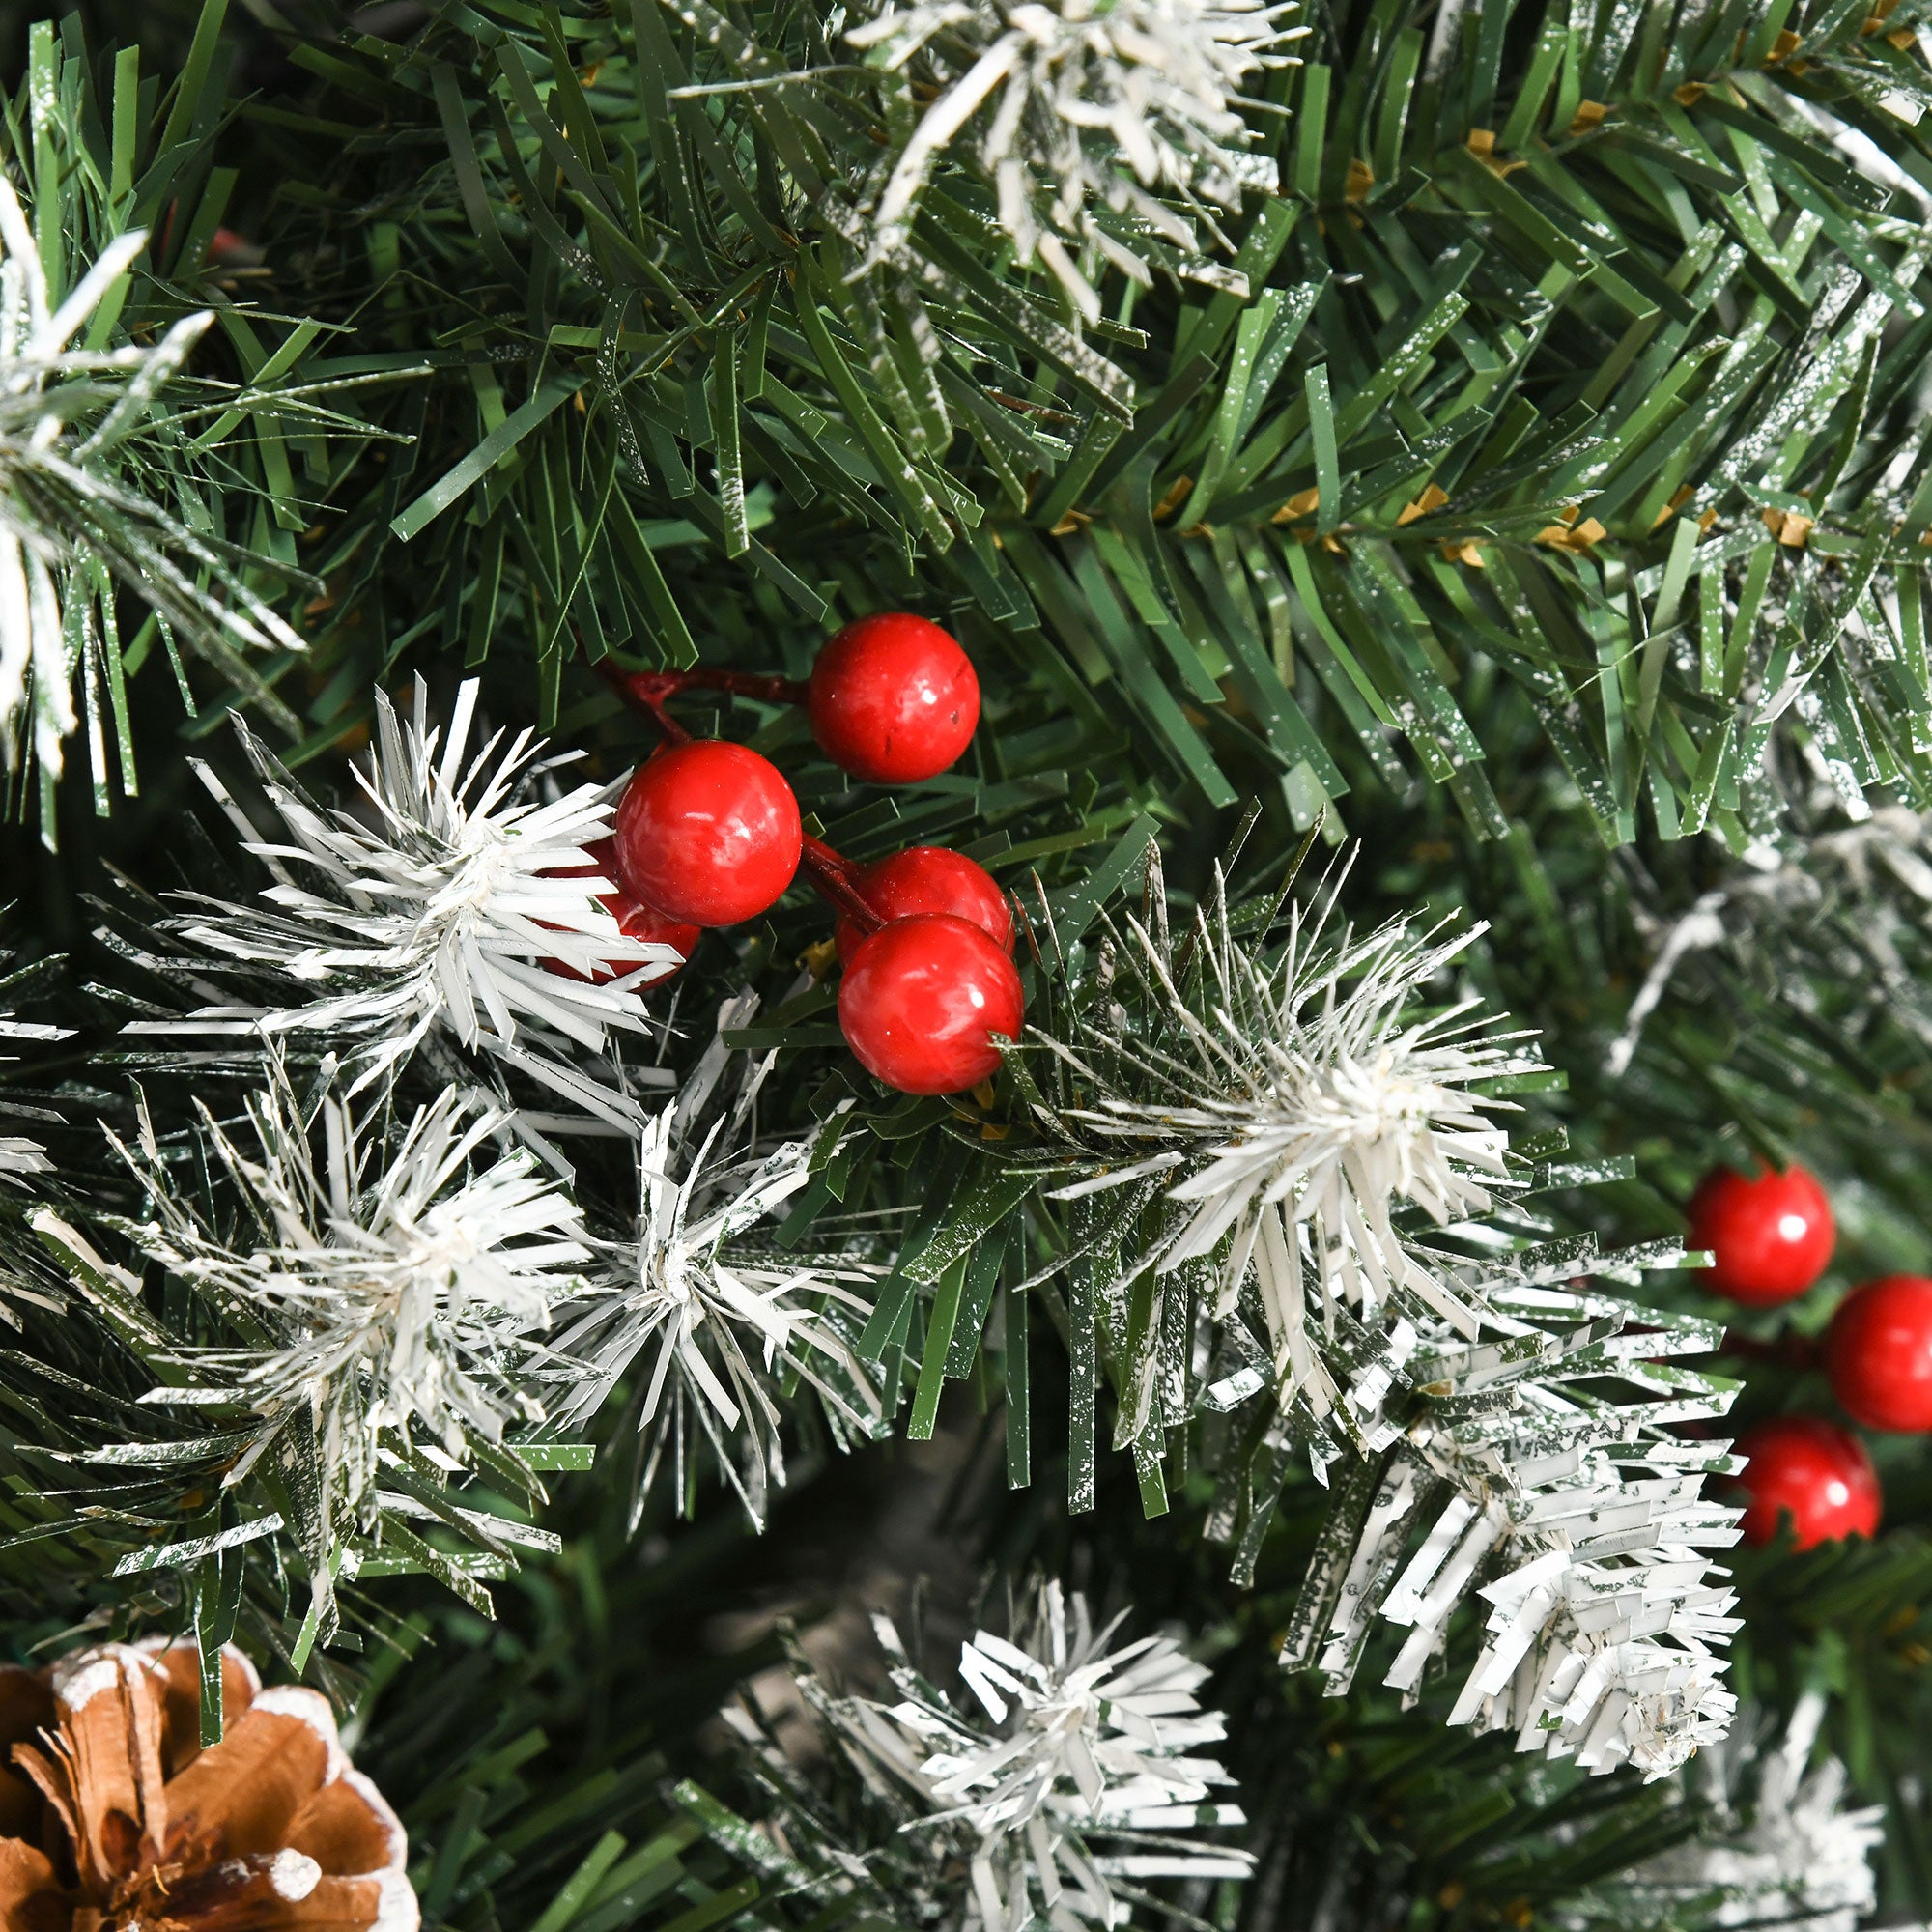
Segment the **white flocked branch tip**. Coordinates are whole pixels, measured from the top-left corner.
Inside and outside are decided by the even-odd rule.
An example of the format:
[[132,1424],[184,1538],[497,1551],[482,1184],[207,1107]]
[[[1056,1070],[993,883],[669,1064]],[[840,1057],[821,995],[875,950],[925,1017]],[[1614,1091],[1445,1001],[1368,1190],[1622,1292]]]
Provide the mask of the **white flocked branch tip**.
[[1170,1044],[1142,1051],[1131,1038],[1104,1042],[1121,1070],[1102,1080],[1084,1047],[1039,1038],[1079,1073],[1094,1103],[1066,1110],[1065,1120],[1128,1157],[1054,1190],[1062,1200],[1107,1193],[1155,1174],[1180,1211],[1162,1248],[1146,1265],[1212,1258],[1226,1310],[1252,1265],[1260,1270],[1277,1352],[1287,1350],[1310,1290],[1324,1306],[1378,1307],[1409,1296],[1469,1333],[1474,1314],[1394,1227],[1396,1209],[1412,1205],[1440,1226],[1489,1213],[1494,1184],[1507,1179],[1508,1128],[1494,1117],[1515,1107],[1481,1086],[1545,1070],[1523,1035],[1493,1032],[1472,997],[1418,1018],[1423,994],[1487,928],[1480,924],[1445,938],[1416,935],[1399,922],[1364,937],[1330,934],[1296,916],[1281,957],[1272,963],[1198,928],[1211,952],[1218,980],[1203,1012],[1175,986],[1163,951],[1138,921],[1127,922],[1127,945],[1169,1026]]
[[889,1619],[875,1618],[899,1701],[816,1699],[855,1761],[888,1775],[914,1798],[919,1813],[904,1828],[919,1843],[932,1833],[961,1834],[970,1862],[971,1907],[965,1921],[987,1932],[1018,1932],[1038,1911],[1065,1932],[1086,1921],[1117,1926],[1131,1915],[1130,1882],[1153,1878],[1243,1879],[1254,1870],[1249,1853],[1189,1835],[1203,1828],[1241,1826],[1246,1814],[1225,1793],[1235,1781],[1220,1762],[1201,1749],[1225,1738],[1224,1717],[1200,1705],[1197,1693],[1209,1673],[1169,1634],[1115,1644],[1122,1618],[1096,1629],[1084,1598],[1047,1579],[1027,1604],[1010,1639],[980,1629],[962,1647],[958,1673],[972,1703],[958,1704],[905,1664],[903,1646]]
[[[1284,1665],[1320,1669],[1332,1695],[1350,1688],[1378,1631],[1401,1633],[1381,1680],[1410,1699],[1448,1650],[1451,1620],[1473,1600],[1482,1632],[1450,1718],[1599,1773],[1629,1764],[1657,1778],[1724,1732],[1735,1706],[1724,1674],[1736,1602],[1713,1557],[1737,1539],[1738,1510],[1703,1496],[1706,1480],[1736,1468],[1724,1439],[1675,1434],[1724,1415],[1731,1390],[1676,1359],[1713,1350],[1720,1331],[1579,1284],[1687,1264],[1676,1242],[1602,1256],[1588,1236],[1532,1244],[1537,1223],[1515,1205],[1533,1175],[1509,1147],[1505,1089],[1548,1077],[1531,1039],[1493,1025],[1455,979],[1461,952],[1482,932],[1415,934],[1400,922],[1360,936],[1322,909],[1287,908],[1271,944],[1236,929],[1217,891],[1173,932],[1151,861],[1146,923],[1128,920],[1096,955],[1092,1000],[1074,1005],[1067,1037],[1031,1037],[1046,1083],[1036,1107],[1071,1171],[1056,1187],[1083,1254],[1120,1253],[1105,1297],[1147,1280],[1151,1303],[1139,1356],[1125,1367],[1120,1447],[1205,1411],[1241,1410],[1248,1448],[1209,1512],[1209,1535],[1236,1545],[1235,1577],[1249,1581],[1289,1463],[1303,1457],[1334,1496],[1282,1650]],[[1171,1322],[1169,1297],[1192,1297]]]
[[1709,1821],[1696,1836],[1630,1867],[1604,1889],[1632,1922],[1656,1923],[1689,1910],[1719,1928],[1801,1923],[1810,1932],[1853,1932],[1878,1903],[1873,1857],[1886,1837],[1883,1805],[1846,1808],[1847,1770],[1837,1757],[1817,1758],[1815,1748],[1826,1706],[1825,1694],[1814,1690],[1801,1695],[1781,1732],[1775,1735],[1767,1713],[1747,1710],[1729,1738],[1715,1745],[1678,1774],[1686,1789],[1707,1805]]
[[[1361,1413],[1381,1463],[1367,1490],[1337,1500],[1348,1532],[1316,1554],[1283,1661],[1320,1667],[1333,1695],[1351,1685],[1378,1621],[1406,1634],[1381,1681],[1412,1700],[1430,1664],[1447,1650],[1451,1619],[1466,1598],[1485,1605],[1480,1643],[1447,1720],[1515,1734],[1518,1749],[1572,1758],[1592,1774],[1629,1764],[1655,1779],[1725,1733],[1736,1705],[1724,1680],[1736,1601],[1711,1554],[1738,1541],[1737,1509],[1704,1497],[1707,1479],[1737,1467],[1722,1438],[1679,1439],[1672,1425],[1721,1417],[1731,1391],[1670,1358],[1709,1352],[1719,1331],[1685,1318],[1629,1335],[1627,1304],[1566,1284],[1569,1269],[1673,1264],[1681,1250],[1600,1259],[1572,1246],[1544,1266],[1463,1283],[1486,1332],[1474,1342],[1447,1329],[1412,1340],[1402,1372],[1433,1399],[1404,1426],[1378,1403]],[[1635,1386],[1638,1401],[1605,1399],[1609,1379]]]
[[[0,1186],[24,1184],[28,1178],[53,1172],[53,1164],[42,1143],[26,1135],[0,1135]],[[48,1042],[71,1037],[72,1030],[47,1024],[20,1020],[0,1011],[0,1042],[11,1039]],[[10,1108],[0,1093],[0,1112],[22,1111],[41,1119],[59,1119],[43,1108]],[[18,1058],[0,1051],[0,1061]]]
[[1100,315],[1096,276],[1114,267],[1145,284],[1151,276],[1135,236],[1145,232],[1179,255],[1182,271],[1211,282],[1239,283],[1233,271],[1203,255],[1197,221],[1225,248],[1209,207],[1237,212],[1245,191],[1274,189],[1274,163],[1250,150],[1243,91],[1254,76],[1286,60],[1280,49],[1308,30],[1283,24],[1294,6],[1255,0],[934,0],[888,1],[845,35],[873,65],[890,73],[911,67],[938,87],[904,144],[882,169],[869,212],[871,260],[889,262],[905,255],[920,198],[944,156],[958,153],[994,187],[999,220],[1022,264],[1043,262],[1088,321]]
[[1612,1079],[1627,1074],[1648,1023],[1682,971],[1699,956],[1731,946],[1763,966],[1777,957],[1776,941],[1790,933],[1810,935],[1843,926],[1857,934],[1870,996],[1884,1002],[1888,1016],[1923,1038],[1932,1037],[1932,1016],[1907,964],[1901,939],[1926,922],[1932,899],[1932,816],[1899,805],[1877,805],[1833,792],[1820,814],[1828,830],[1787,831],[1778,841],[1761,840],[1726,864],[1718,883],[1666,922],[1638,904],[1633,910],[1652,948],[1652,962],[1604,1060]]
[[301,651],[304,641],[227,563],[214,547],[114,467],[115,451],[141,429],[213,317],[204,310],[180,317],[156,342],[95,350],[73,342],[147,244],[145,231],[128,231],[108,242],[71,289],[55,298],[29,219],[11,182],[0,178],[0,737],[10,768],[17,760],[20,716],[32,694],[32,753],[49,780],[61,774],[64,742],[79,724],[72,691],[83,655],[112,648],[95,610],[117,579],[174,619],[245,647]]
[[602,872],[589,848],[610,836],[617,787],[585,782],[546,797],[537,782],[567,760],[538,761],[544,746],[528,728],[470,746],[479,685],[466,681],[446,727],[430,721],[426,687],[418,680],[407,721],[379,692],[372,758],[355,770],[362,810],[329,809],[312,799],[244,727],[238,724],[277,817],[272,831],[261,831],[210,770],[197,766],[205,783],[271,877],[258,900],[244,904],[184,893],[194,912],[171,922],[172,931],[218,963],[256,969],[269,982],[261,1000],[206,1005],[182,1020],[134,1022],[129,1032],[278,1035],[296,1032],[358,1040],[364,1080],[404,1059],[435,1029],[510,1060],[582,1108],[633,1131],[644,1117],[634,1099],[582,1064],[609,1051],[616,1036],[651,1029],[640,993],[683,963],[674,948],[626,935],[606,901],[621,885]]
[[[562,1321],[554,1347],[581,1378],[554,1406],[564,1425],[588,1420],[628,1373],[637,1379],[636,1427],[648,1440],[635,1503],[640,1509],[669,1451],[680,1464],[697,1437],[705,1439],[754,1525],[764,1526],[770,1485],[784,1482],[779,1383],[788,1379],[816,1396],[838,1434],[865,1439],[882,1424],[881,1398],[854,1344],[871,1303],[858,1289],[874,1283],[878,1268],[847,1258],[742,1244],[738,1237],[781,1209],[809,1184],[816,1141],[808,1137],[760,1153],[734,1133],[750,1110],[748,1097],[698,1135],[692,1126],[704,1102],[702,1067],[678,1103],[668,1105],[643,1127],[639,1140],[639,1210],[635,1240],[604,1244],[589,1297]],[[728,1003],[720,1029],[737,1017]]]
[[240,1483],[301,1417],[312,1426],[321,1492],[329,1512],[356,1511],[373,1492],[386,1438],[422,1441],[460,1463],[474,1441],[500,1442],[508,1423],[543,1420],[537,1381],[554,1311],[582,1290],[590,1255],[580,1210],[521,1148],[501,1153],[508,1118],[448,1090],[395,1128],[381,1096],[362,1112],[333,1092],[304,1109],[272,1059],[270,1084],[249,1098],[247,1144],[201,1112],[196,1133],[220,1200],[207,1205],[180,1185],[144,1109],[132,1146],[108,1136],[147,1194],[146,1215],[120,1224],[136,1247],[257,1338],[248,1344],[176,1350],[178,1377],[146,1399],[166,1406],[241,1407],[257,1421],[225,1481]]

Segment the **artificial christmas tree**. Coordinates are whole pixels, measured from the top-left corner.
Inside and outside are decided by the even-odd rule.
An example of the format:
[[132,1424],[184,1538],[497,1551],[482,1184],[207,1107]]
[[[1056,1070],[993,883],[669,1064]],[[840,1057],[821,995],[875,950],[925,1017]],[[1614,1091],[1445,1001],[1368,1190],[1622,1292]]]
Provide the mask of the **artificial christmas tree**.
[[[1924,648],[1931,78],[1914,3],[1564,5],[774,7],[696,0],[167,5],[18,20],[0,286],[0,696],[10,771],[0,1204],[0,1587],[17,1662],[158,1638],[199,1659],[199,1738],[242,1737],[228,1650],[331,1700],[360,1769],[395,1804],[422,1918],[473,1932],[1186,1921],[1219,1928],[1656,1924],[1932,1910],[1924,1755],[1932,1488],[1895,1363],[1859,1346],[1875,1289],[1923,1270],[1932,945],[1932,682]],[[1820,1522],[1730,1448],[1829,1432],[1846,1494]],[[39,1912],[113,1910],[62,1868]]]

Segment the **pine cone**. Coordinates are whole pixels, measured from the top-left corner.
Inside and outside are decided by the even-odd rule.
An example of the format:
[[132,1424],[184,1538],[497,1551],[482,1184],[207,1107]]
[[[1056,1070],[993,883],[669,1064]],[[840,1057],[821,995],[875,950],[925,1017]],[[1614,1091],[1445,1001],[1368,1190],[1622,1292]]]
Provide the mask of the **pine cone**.
[[301,1687],[263,1690],[252,1663],[232,1646],[223,1652],[225,1737],[205,1751],[199,1747],[199,1659],[195,1648],[156,1639],[138,1646],[106,1644],[74,1652],[41,1673],[0,1665],[0,1929],[14,1932],[416,1932],[420,1912],[406,1875],[407,1838],[399,1820],[374,1785],[347,1763],[327,1699]]

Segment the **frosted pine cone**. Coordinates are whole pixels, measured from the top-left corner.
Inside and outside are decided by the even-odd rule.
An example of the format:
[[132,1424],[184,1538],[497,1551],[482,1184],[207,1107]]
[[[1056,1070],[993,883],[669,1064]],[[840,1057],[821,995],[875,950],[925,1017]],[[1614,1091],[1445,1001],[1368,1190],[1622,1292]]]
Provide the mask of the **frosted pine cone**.
[[42,1672],[0,1666],[0,1741],[9,1768],[0,1769],[0,1920],[21,1932],[415,1932],[420,1913],[405,1873],[408,1841],[400,1823],[374,1785],[348,1765],[327,1699],[309,1689],[263,1689],[251,1663],[233,1648],[223,1651],[224,1739],[199,1748],[199,1658],[195,1647],[156,1641],[137,1646],[106,1644],[74,1652]]

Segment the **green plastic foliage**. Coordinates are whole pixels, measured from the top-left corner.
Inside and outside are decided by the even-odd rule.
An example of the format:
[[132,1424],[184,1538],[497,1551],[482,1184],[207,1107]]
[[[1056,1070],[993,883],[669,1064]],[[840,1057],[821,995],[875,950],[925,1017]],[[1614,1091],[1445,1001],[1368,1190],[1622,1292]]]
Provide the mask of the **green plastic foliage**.
[[[151,661],[168,661],[191,729],[206,729],[241,704],[284,737],[299,739],[304,724],[285,685],[301,656],[291,621],[321,589],[298,550],[333,485],[384,431],[344,409],[351,395],[409,367],[410,356],[340,357],[341,323],[287,313],[253,298],[268,274],[250,244],[228,229],[242,171],[216,161],[233,108],[226,90],[236,49],[223,36],[225,5],[206,0],[180,72],[165,87],[144,71],[139,48],[105,55],[90,47],[78,17],[30,28],[21,89],[0,111],[0,151],[25,213],[52,312],[79,298],[61,359],[10,377],[8,520],[47,564],[60,590],[65,665],[78,700],[74,740],[97,816],[140,789],[130,681]],[[9,814],[39,818],[43,840],[53,843],[59,718],[65,696],[40,649],[27,708],[42,720],[7,748]],[[147,240],[105,283],[86,278],[130,234]],[[67,434],[49,464],[25,447],[29,430]],[[7,642],[16,666],[28,643],[23,635]]]
[[[1016,674],[1130,743],[1128,771],[1184,810],[1277,785],[1297,825],[1347,821],[1345,767],[1392,787],[1441,784],[1479,838],[1509,829],[1460,687],[1477,663],[1521,687],[1605,844],[1711,830],[1748,841],[1743,780],[1778,732],[1815,737],[1844,780],[1928,797],[1925,680],[1896,612],[1918,577],[1932,501],[1914,397],[1932,338],[1918,204],[1865,163],[1874,142],[1902,180],[1932,179],[1924,134],[1906,117],[1929,87],[1913,53],[1855,9],[1732,9],[1694,31],[1629,7],[1578,28],[1566,6],[1473,9],[1427,58],[1428,15],[1386,5],[1306,38],[1278,131],[1286,197],[1252,209],[1234,260],[1247,295],[1163,284],[1081,336],[1042,278],[1016,269],[964,175],[938,176],[903,263],[856,278],[855,180],[898,112],[806,12],[629,0],[611,14],[486,0],[443,11],[407,45],[368,39],[300,57],[321,81],[311,114],[273,110],[292,168],[283,207],[390,266],[393,320],[437,374],[390,408],[415,441],[333,526],[344,579],[323,634],[325,657],[376,666],[370,617],[412,584],[405,643],[528,658],[545,724],[579,687],[565,667],[614,651],[673,663],[698,652],[799,668],[833,618],[890,602],[948,610],[970,637],[1002,640]],[[432,129],[440,155],[405,223],[370,214],[383,147],[322,162],[327,130],[376,107]],[[360,700],[345,673],[315,712],[321,731],[344,728]]]
[[[1271,832],[1373,835],[1378,892],[1492,914],[1508,940],[1469,970],[1582,1069],[1559,1110],[1591,1161],[1643,1151],[1614,1216],[1663,1221],[1651,1151],[1690,1171],[1726,1121],[1763,1152],[1855,1120],[1922,1172],[1922,1054],[1843,1038],[1794,997],[1664,1004],[1627,1087],[1600,1071],[1647,958],[1648,924],[1696,896],[1703,832],[1746,850],[1773,825],[1766,763],[1932,807],[1932,697],[1921,584],[1932,526],[1927,311],[1932,88],[1902,6],[1761,0],[1714,7],[1489,0],[1455,16],[1392,0],[1318,11],[1259,128],[1286,185],[1233,230],[1243,292],[1109,285],[1107,321],[1079,327],[1045,278],[1015,266],[963,174],[938,173],[901,263],[865,274],[852,188],[912,109],[846,59],[822,7],[460,0],[401,32],[298,46],[293,91],[231,101],[232,23],[212,7],[181,86],[141,96],[139,68],[43,36],[61,115],[15,129],[15,165],[58,162],[64,200],[36,221],[70,265],[114,221],[177,219],[115,327],[212,302],[240,391],[209,406],[195,485],[217,530],[315,576],[302,664],[261,668],[297,759],[335,753],[365,717],[372,687],[416,668],[484,667],[496,713],[627,757],[596,664],[709,662],[799,675],[833,624],[879,607],[924,610],[959,631],[982,670],[988,726],[957,772],[886,798],[812,763],[795,715],[740,710],[731,730],[797,759],[800,798],[830,840],[859,859],[929,838],[958,842],[1046,903],[1070,952],[1163,829],[1205,851],[1216,810],[1263,799]],[[915,1206],[866,1338],[916,1437],[938,1429],[952,1380],[1006,1409],[1005,1478],[1105,1502],[1118,1420],[1106,1374],[1152,1305],[1106,1309],[991,1144],[1011,1117],[866,1091],[788,1223]],[[39,1366],[0,1378],[21,1424],[10,1530],[69,1582],[133,1556],[189,1583],[199,1628],[224,1629],[235,1548],[266,1566],[280,1499],[220,1513],[220,1444],[156,1438],[152,1465],[93,1466],[64,1383]],[[596,1813],[527,1917],[549,1932],[645,1916],[653,1833]],[[788,1119],[855,1092],[819,988],[732,1037],[784,1053]],[[507,1801],[484,1774],[438,1797],[456,1832],[422,1882],[452,1915],[479,1898]],[[463,1588],[502,1564],[426,1475],[432,1551]],[[224,214],[253,222],[271,274],[228,285],[206,270]],[[1140,1508],[1183,1510],[1199,1477],[1132,1438]],[[202,721],[243,690],[232,668],[181,668]],[[301,414],[302,394],[369,378],[347,427]],[[753,973],[823,936],[784,910]],[[1059,980],[1049,959],[1030,968],[1030,1016],[1050,1025]],[[320,1668],[297,1574],[283,1635]],[[399,1521],[380,1562],[426,1566]],[[95,1514],[48,1500],[56,1463]],[[1662,876],[1654,907],[1625,883],[1641,862]],[[707,1866],[699,1914],[742,1875]],[[1897,1770],[1854,1739],[1860,1777]]]

